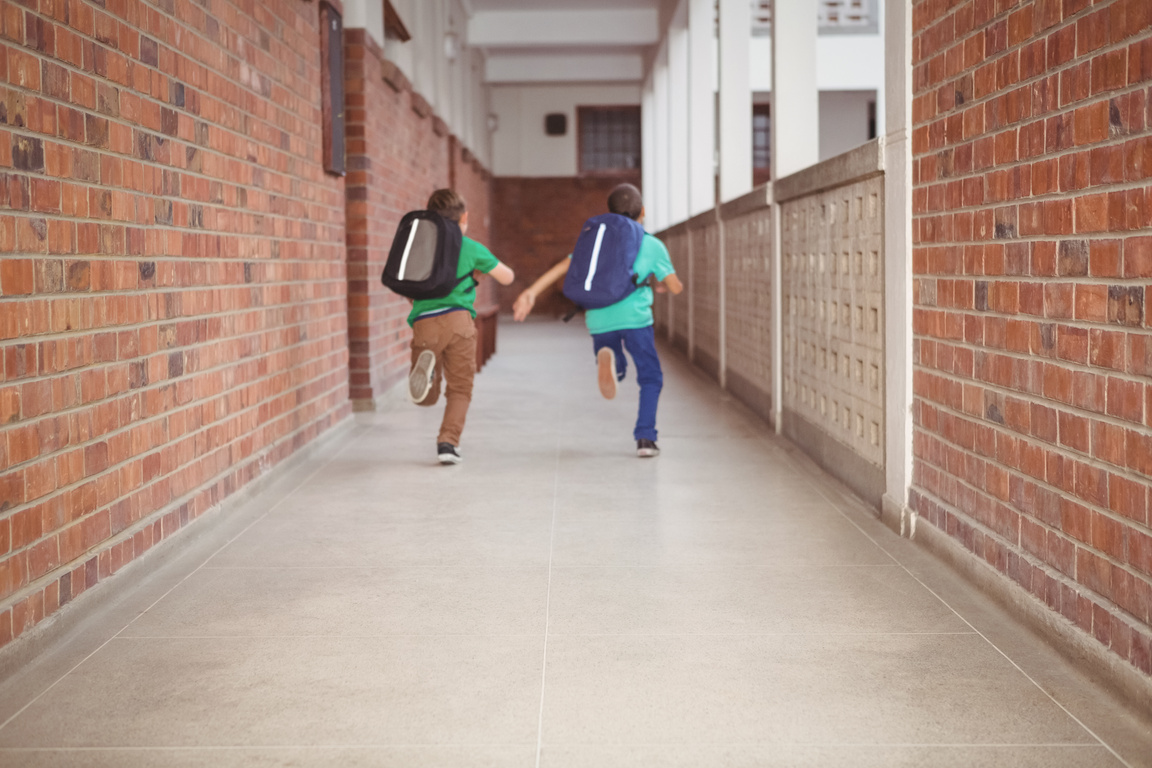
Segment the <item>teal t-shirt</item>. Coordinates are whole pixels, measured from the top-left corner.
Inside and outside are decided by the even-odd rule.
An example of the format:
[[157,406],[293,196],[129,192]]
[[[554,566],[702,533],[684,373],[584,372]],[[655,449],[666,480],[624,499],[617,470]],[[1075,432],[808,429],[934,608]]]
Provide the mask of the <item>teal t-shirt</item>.
[[[455,309],[463,309],[469,311],[472,317],[476,316],[474,305],[476,286],[472,280],[463,280],[446,297],[435,299],[414,300],[407,324],[411,325],[422,316],[438,314]],[[476,270],[486,273],[491,272],[499,263],[498,259],[482,244],[467,237],[463,237],[457,272],[458,278],[463,278]]]
[[[613,331],[645,328],[654,324],[652,309],[654,291],[648,285],[644,285],[619,302],[604,308],[587,310],[585,315],[586,325],[591,335]],[[654,274],[657,280],[662,280],[675,272],[667,249],[661,241],[649,234],[645,234],[641,247],[634,264],[634,273],[643,280]]]

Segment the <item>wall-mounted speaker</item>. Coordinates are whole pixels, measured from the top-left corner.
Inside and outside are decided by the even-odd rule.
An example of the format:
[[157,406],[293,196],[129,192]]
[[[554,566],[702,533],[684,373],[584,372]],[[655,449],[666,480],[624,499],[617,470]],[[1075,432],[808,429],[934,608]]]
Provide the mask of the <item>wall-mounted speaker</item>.
[[566,134],[567,128],[567,116],[563,113],[552,113],[545,116],[545,129],[546,135],[553,136],[562,136]]

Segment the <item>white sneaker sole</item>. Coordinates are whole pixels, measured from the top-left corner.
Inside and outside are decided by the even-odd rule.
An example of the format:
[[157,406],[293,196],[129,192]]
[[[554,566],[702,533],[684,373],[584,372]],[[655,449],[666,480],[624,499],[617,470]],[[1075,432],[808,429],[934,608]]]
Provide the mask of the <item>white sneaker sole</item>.
[[412,402],[418,404],[426,398],[431,388],[436,362],[435,354],[430,350],[425,350],[420,353],[409,375],[409,397]]
[[642,448],[637,450],[637,456],[642,458],[655,457],[660,454],[660,450],[657,448]]
[[617,391],[617,385],[615,359],[614,350],[605,347],[600,349],[597,354],[598,374],[598,383],[600,392],[605,399],[614,399]]
[[448,454],[438,454],[438,462],[443,465],[451,465],[460,464],[462,461],[462,457],[458,455]]

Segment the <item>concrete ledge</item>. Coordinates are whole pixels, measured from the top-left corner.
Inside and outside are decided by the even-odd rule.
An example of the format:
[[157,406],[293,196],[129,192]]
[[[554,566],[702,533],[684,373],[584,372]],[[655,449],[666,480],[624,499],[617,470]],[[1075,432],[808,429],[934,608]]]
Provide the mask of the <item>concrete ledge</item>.
[[773,184],[769,182],[740,197],[722,204],[719,208],[719,216],[722,221],[726,221],[744,215],[771,207],[773,200]]
[[719,382],[719,363],[717,358],[711,354],[697,347],[693,353],[693,364],[714,382]]
[[[7,710],[5,693],[20,689],[24,671],[32,660],[48,652],[47,662],[63,674],[107,640],[91,627],[124,626],[207,560],[213,553],[266,513],[269,507],[292,492],[309,473],[307,468],[332,456],[341,449],[356,426],[356,418],[349,416],[249,483],[109,577],[99,582],[0,650],[0,723],[13,713]],[[260,495],[264,504],[256,505],[252,502]],[[157,582],[149,577],[161,575]]]
[[880,509],[885,489],[885,479],[884,470],[859,456],[850,448],[835,440],[823,430],[796,413],[786,410],[783,413],[783,434],[799,446],[822,468],[847,486],[875,509]]
[[726,383],[729,393],[768,423],[772,423],[772,394],[770,390],[766,390],[728,368],[726,375]]
[[966,549],[946,533],[922,519],[917,527],[914,541],[937,557],[965,579],[1021,619],[1070,662],[1103,681],[1117,694],[1139,711],[1152,712],[1152,680],[1078,628],[1060,614],[1054,612],[1006,576]]
[[876,176],[884,172],[884,144],[882,136],[857,148],[775,181],[773,192],[777,204]]

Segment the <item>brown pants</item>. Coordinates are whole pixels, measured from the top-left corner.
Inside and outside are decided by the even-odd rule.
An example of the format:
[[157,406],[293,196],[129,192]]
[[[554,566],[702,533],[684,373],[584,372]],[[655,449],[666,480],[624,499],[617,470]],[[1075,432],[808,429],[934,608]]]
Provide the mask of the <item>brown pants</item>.
[[476,355],[476,328],[468,311],[454,311],[443,315],[418,320],[414,323],[411,347],[413,366],[421,351],[430,350],[436,355],[436,364],[431,387],[426,397],[417,405],[432,406],[438,401],[442,378],[446,380],[445,394],[446,406],[437,442],[459,446],[472,393]]

